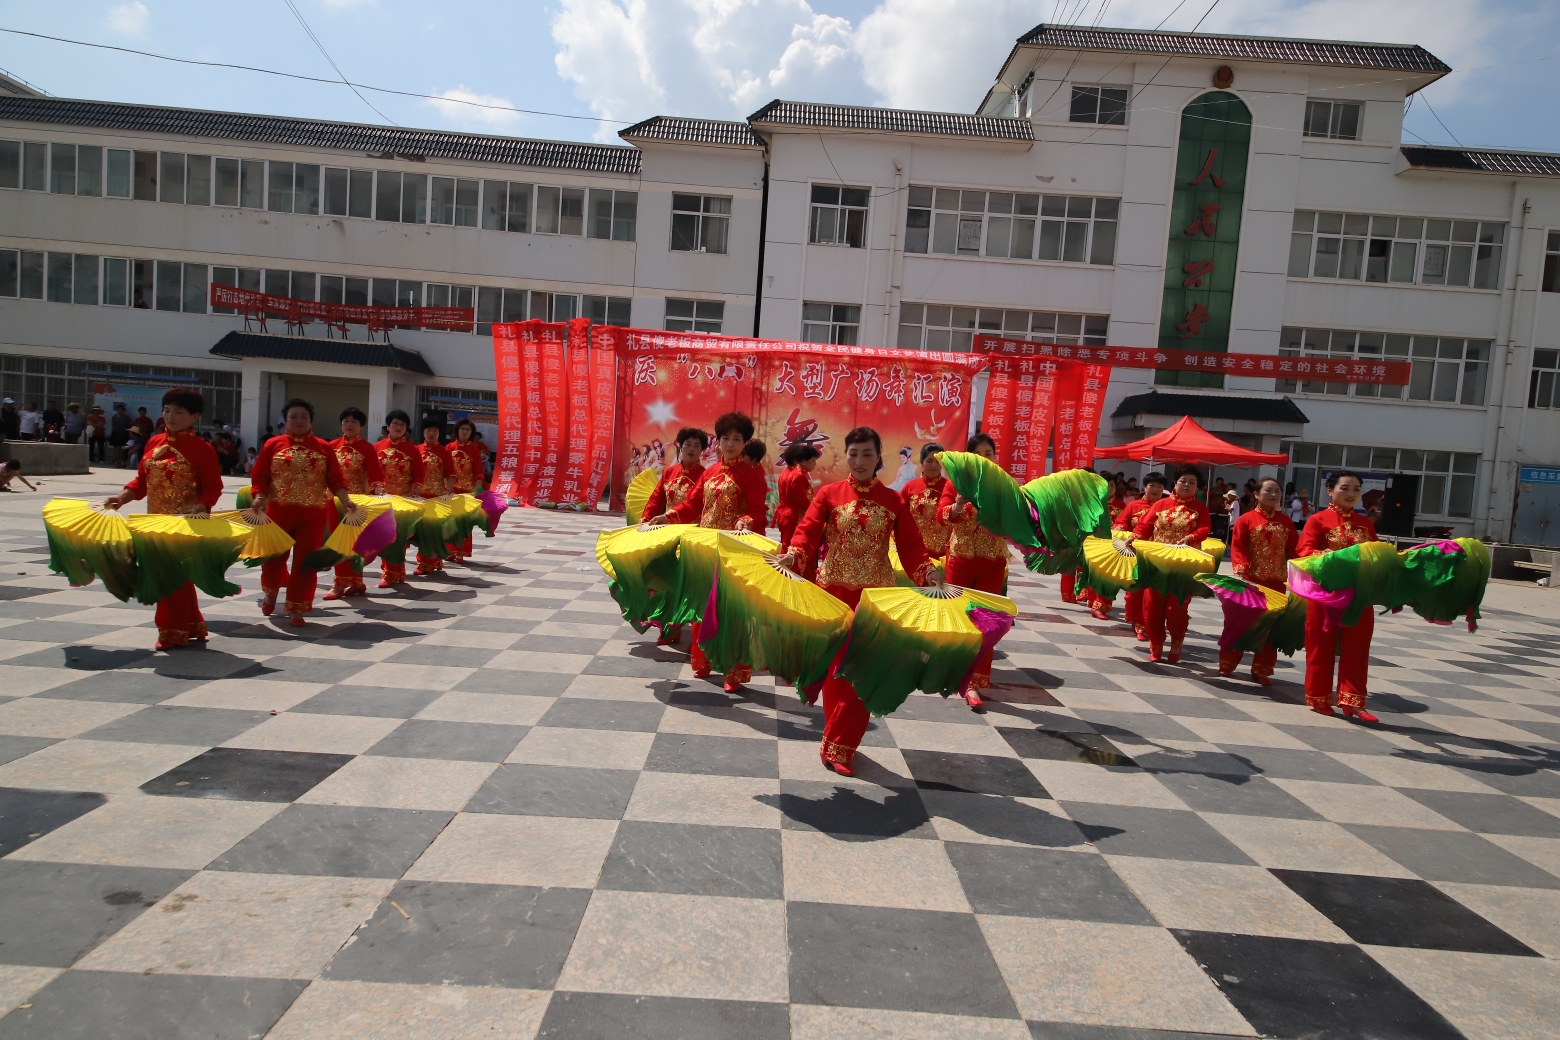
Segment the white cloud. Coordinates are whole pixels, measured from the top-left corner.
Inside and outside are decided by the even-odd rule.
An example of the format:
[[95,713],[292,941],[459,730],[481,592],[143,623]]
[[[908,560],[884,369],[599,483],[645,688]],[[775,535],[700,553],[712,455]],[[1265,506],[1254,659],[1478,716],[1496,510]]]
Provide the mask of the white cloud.
[[108,12],[107,25],[113,31],[122,35],[136,37],[144,35],[150,23],[150,13],[146,5],[138,0],[132,1],[110,8]]
[[463,85],[442,92],[438,99],[430,99],[427,103],[436,109],[448,122],[464,127],[480,126],[489,130],[502,130],[512,128],[521,118],[521,113],[504,110],[514,106],[508,98],[477,93],[468,89]]
[[1024,0],[966,0],[958,5],[934,0],[886,0],[863,19],[854,39],[867,83],[883,102],[895,107],[972,112],[990,86],[1018,36],[1036,25],[1038,6]]

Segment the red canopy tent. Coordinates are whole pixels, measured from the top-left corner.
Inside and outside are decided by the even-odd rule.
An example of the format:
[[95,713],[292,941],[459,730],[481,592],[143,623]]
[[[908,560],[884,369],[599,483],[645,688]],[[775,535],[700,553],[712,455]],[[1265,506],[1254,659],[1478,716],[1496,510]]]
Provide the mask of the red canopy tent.
[[1252,467],[1264,465],[1287,466],[1290,460],[1286,454],[1270,454],[1244,449],[1216,437],[1204,429],[1190,417],[1186,416],[1162,432],[1132,443],[1110,447],[1096,448],[1095,457],[1151,462],[1159,460],[1190,464],[1247,466]]

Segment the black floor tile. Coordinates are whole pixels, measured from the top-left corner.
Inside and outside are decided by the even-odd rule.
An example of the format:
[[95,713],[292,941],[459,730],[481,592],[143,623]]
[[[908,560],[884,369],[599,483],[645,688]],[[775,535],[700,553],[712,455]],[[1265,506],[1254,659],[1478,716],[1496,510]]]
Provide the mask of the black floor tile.
[[1060,761],[1073,761],[1112,766],[1132,766],[1134,762],[1106,738],[1096,733],[1082,733],[1043,729],[1021,729],[995,725],[996,730],[1021,758]]
[[211,749],[141,785],[140,790],[147,794],[252,801],[293,802],[355,757],[351,755],[280,751],[220,747]]
[[108,800],[103,794],[88,792],[70,792],[0,787],[0,856],[5,856],[56,829],[92,811]]
[[439,691],[360,686],[338,685],[313,696],[289,709],[293,712],[390,718],[411,718],[441,696]]
[[779,830],[625,821],[620,824],[597,883],[597,889],[774,899],[784,898],[781,838]]
[[1086,839],[1075,823],[1060,813],[999,796],[928,790],[921,790],[919,794],[927,812],[932,816],[944,818],[977,834],[1042,848],[1076,848],[1082,846]]
[[637,996],[557,991],[552,998],[535,1040],[727,1040],[738,1037],[748,1040],[788,1040],[790,1033],[789,1011],[785,1004],[651,996]]
[[1019,670],[1032,682],[1049,691],[1072,689],[1077,690],[1102,690],[1119,691],[1127,688],[1094,671],[1053,671],[1030,667],[1024,667]]
[[501,651],[493,649],[438,645],[414,644],[396,652],[385,660],[392,664],[411,664],[458,668],[479,668],[486,664]]
[[1227,1034],[1211,1034],[1115,1026],[1104,1026],[1073,1023],[1030,1021],[1028,1025],[1032,1040],[1230,1040]]
[[39,698],[151,704],[159,703],[202,685],[206,679],[183,679],[159,674],[155,671],[131,670],[88,676],[36,694]]
[[1073,802],[1069,801],[1063,807],[1100,851],[1111,854],[1191,861],[1251,865],[1253,861],[1192,811]]
[[1462,1040],[1463,1034],[1397,978],[1356,946],[1295,939],[1172,930],[1173,934],[1236,1009],[1263,1035],[1321,1040]]
[[402,880],[325,970],[323,978],[391,983],[448,984],[550,990],[560,974],[589,899],[589,890]]
[[19,759],[58,742],[58,738],[40,738],[0,734],[0,765]]
[[538,721],[537,725],[547,727],[644,732],[655,732],[666,707],[659,703],[574,697],[558,699]]
[[1376,786],[1376,781],[1352,769],[1324,752],[1242,745],[1220,745],[1223,750],[1249,764],[1257,774],[1271,778],[1345,783]]
[[80,739],[135,742],[209,747],[223,743],[254,727],[270,717],[269,712],[186,706],[152,705],[81,734]]
[[463,811],[528,815],[607,819],[620,819],[628,804],[639,775],[638,771],[523,764],[501,764],[465,807]]
[[972,914],[793,902],[787,904],[790,963],[790,999],[794,1003],[1007,1018],[1018,1018],[1013,1001]]
[[1253,718],[1233,703],[1216,697],[1197,697],[1137,692],[1136,696],[1167,715],[1185,717],[1223,719],[1249,722]]
[[1150,752],[1137,752],[1133,759],[1139,767],[1157,773],[1193,773],[1226,776],[1254,776],[1260,771],[1244,758],[1224,752],[1188,751],[1171,748],[1163,748]]
[[[893,719],[900,720],[919,721],[958,725],[986,725],[982,715],[973,711],[961,697],[945,697],[915,692],[910,695],[902,705],[893,712]],[[982,689],[981,694],[984,699],[987,691]]]
[[556,696],[562,694],[574,680],[575,676],[566,674],[526,672],[503,669],[480,669],[457,682],[453,689],[457,691],[512,695],[543,696]]
[[945,848],[976,914],[1034,917],[1154,926],[1158,923],[1102,857],[1049,849],[1019,848],[999,845],[945,842]]
[[447,812],[366,807],[293,804],[261,826],[212,863],[206,869],[244,872],[349,877],[397,878],[405,873],[455,814]]
[[263,1036],[309,983],[305,980],[295,980],[83,971],[67,971],[30,998],[30,1007],[18,1009],[0,1019],[0,1036],[8,1040],[103,1040],[243,1040]]
[[1049,797],[1045,789],[1020,759],[1003,757],[908,749],[901,752],[918,787],[929,790],[952,791],[1020,797],[1044,798]]
[[196,872],[189,870],[35,862],[4,860],[0,862],[0,963],[66,968],[107,939]]
[[[1455,767],[1481,782],[1506,794],[1518,796],[1560,798],[1560,758],[1550,755],[1543,759],[1536,759],[1530,762],[1492,759],[1464,759],[1454,762]],[[1427,755],[1424,760],[1433,761],[1445,761],[1445,755]]]
[[1324,818],[1307,805],[1264,777],[1252,775],[1224,775],[1196,773],[1162,772],[1157,774],[1158,781],[1195,811],[1226,814],[1309,820],[1319,820]]
[[1398,751],[1397,747],[1361,726],[1337,727],[1322,727],[1280,724],[1275,727],[1318,751],[1347,754],[1391,755]]
[[367,755],[378,756],[492,762],[503,762],[530,728],[526,726],[410,719],[399,726],[367,751]]
[[650,659],[627,655],[595,656],[584,669],[582,674],[588,675],[626,677],[653,679],[676,679],[686,661]]
[[1274,869],[1272,873],[1361,945],[1388,946],[1512,956],[1540,956],[1524,944],[1423,880]]
[[1203,738],[1166,715],[1155,712],[1132,712],[1085,708],[1079,708],[1076,713],[1102,734],[1113,737],[1118,736],[1136,743],[1152,743],[1157,739],[1199,741]]
[[1560,819],[1512,796],[1503,794],[1404,789],[1402,793],[1474,832],[1493,834],[1535,836],[1554,838],[1560,837]]
[[[89,643],[81,645],[61,645],[6,659],[6,667],[19,666],[56,668],[78,673],[101,673],[147,667],[152,663],[153,651],[149,648],[107,648],[94,646]],[[127,610],[124,625],[131,626],[144,619]],[[115,676],[108,676],[102,685],[111,686],[115,684]]]
[[[760,796],[761,801],[777,805],[782,814],[782,828],[821,831],[847,840],[897,836],[932,839],[936,836],[918,791],[906,787],[888,788],[838,784],[825,779],[818,781],[782,780],[780,797]],[[820,776],[834,775],[825,772],[820,762]]]
[[1425,880],[1552,889],[1560,889],[1560,878],[1541,869],[1477,834],[1447,831],[1345,824],[1346,829]]
[[609,640],[598,637],[592,637],[527,634],[523,636],[511,646],[511,650],[571,654],[594,657]]
[[327,684],[341,683],[367,668],[371,662],[363,660],[346,660],[306,657],[274,656],[233,674],[231,678],[254,678],[284,681],[294,681]]
[[774,739],[763,739],[661,732],[656,734],[644,767],[645,771],[779,778],[778,745]]

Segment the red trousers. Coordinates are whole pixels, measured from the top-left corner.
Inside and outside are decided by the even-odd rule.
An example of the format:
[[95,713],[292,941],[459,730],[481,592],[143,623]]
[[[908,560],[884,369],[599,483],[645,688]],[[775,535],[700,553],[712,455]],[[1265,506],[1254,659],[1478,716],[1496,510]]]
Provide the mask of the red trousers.
[[[819,752],[824,761],[850,766],[870,722],[870,714],[851,683],[833,675],[842,661],[847,647],[842,646],[831,665],[822,689],[822,698],[825,720],[824,732]],[[854,609],[858,605],[862,590],[835,585],[823,585],[824,589]]]
[[335,565],[333,590],[338,596],[358,594],[366,594],[366,587],[363,580],[363,572],[359,563],[353,560],[343,560]]
[[[1008,559],[959,557],[950,555],[946,558],[945,569],[946,581],[951,584],[999,595],[1006,594]],[[990,688],[993,651],[987,650],[982,653],[976,662],[969,681],[970,689]],[[1071,574],[1065,577],[1071,581]]]
[[[1251,671],[1253,675],[1271,677],[1275,670],[1278,653],[1271,643],[1265,642],[1261,648],[1254,652]],[[1219,658],[1219,672],[1224,673],[1233,673],[1239,666],[1244,655],[1241,651],[1221,651]]]
[[[690,626],[690,663],[696,675],[707,675],[712,669],[711,664],[699,645],[700,627],[698,622],[692,622]],[[725,680],[736,683],[744,683],[751,679],[752,673],[751,666],[745,664],[734,667],[725,674]]]
[[330,514],[336,510],[334,504],[310,507],[271,502],[267,508],[267,516],[293,537],[295,542],[290,574],[285,555],[263,563],[261,576],[262,590],[267,598],[275,597],[285,585],[286,589],[285,610],[290,614],[299,615],[311,612],[317,581],[317,570],[304,566],[305,557],[321,547],[327,534]]
[[1162,648],[1167,630],[1173,645],[1178,645],[1184,640],[1189,624],[1188,604],[1179,599],[1147,588],[1144,592],[1143,606],[1151,649],[1156,651]]
[[472,538],[469,533],[461,543],[446,543],[446,547],[449,553],[449,558],[459,561],[472,555]]
[[419,551],[416,555],[416,574],[429,574],[444,571],[444,562],[442,558],[425,554]]
[[155,613],[155,620],[158,630],[158,644],[163,647],[186,646],[192,639],[203,641],[207,639],[207,627],[198,606],[196,590],[192,583],[186,582],[180,589],[158,601]]
[[1075,592],[1075,572],[1068,571],[1060,574],[1060,590],[1061,598],[1064,603],[1076,603],[1078,598]]
[[1125,620],[1134,626],[1146,624],[1143,607],[1144,591],[1132,591],[1125,594],[1124,601]]
[[1316,604],[1308,602],[1305,639],[1306,661],[1305,688],[1307,704],[1312,707],[1331,708],[1334,685],[1334,657],[1338,657],[1337,703],[1344,707],[1364,708],[1366,699],[1369,650],[1374,628],[1374,615],[1368,607],[1353,627],[1334,626],[1330,631],[1324,631],[1324,609]]

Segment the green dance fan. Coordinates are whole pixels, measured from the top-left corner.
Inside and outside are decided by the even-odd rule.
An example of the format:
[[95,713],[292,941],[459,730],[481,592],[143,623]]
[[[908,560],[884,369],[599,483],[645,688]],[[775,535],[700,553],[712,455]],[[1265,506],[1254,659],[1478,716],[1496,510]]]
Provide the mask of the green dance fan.
[[975,507],[977,522],[992,533],[1009,538],[1022,547],[1037,548],[1042,544],[1037,540],[1030,509],[1013,478],[994,462],[974,453],[945,451],[938,454],[938,460],[955,489]]
[[1139,538],[1128,544],[1125,540],[1126,532],[1117,531],[1109,538],[1086,537],[1083,547],[1083,572],[1081,576],[1084,584],[1108,598],[1117,592],[1150,589],[1184,600],[1194,595],[1208,595],[1197,579],[1199,574],[1215,571],[1216,559],[1203,551],[1186,546],[1168,545]]
[[1268,642],[1287,656],[1291,656],[1305,644],[1306,600],[1286,590],[1274,590],[1232,575],[1205,573],[1197,575],[1197,580],[1209,589],[1219,601],[1224,615],[1224,628],[1217,644],[1225,651],[1255,652]]
[[1044,547],[1055,553],[1081,546],[1085,537],[1109,532],[1109,502],[1110,484],[1090,470],[1070,469],[1038,478],[1023,485],[1020,491],[1029,507],[1031,519]]
[[645,631],[667,605],[667,598],[676,588],[678,577],[678,547],[684,531],[691,529],[691,525],[666,525],[658,527],[639,527],[604,530],[598,538],[596,549],[597,560],[612,580],[609,591],[619,606],[625,619],[640,632]]
[[202,591],[219,598],[237,594],[242,588],[226,579],[226,571],[238,562],[253,532],[247,525],[217,518],[196,519],[170,514],[134,514],[126,518],[133,544],[137,570],[136,599],[143,604],[152,604],[177,591],[189,581]]
[[116,512],[103,511],[82,500],[54,498],[44,506],[42,513],[50,554],[49,566],[52,571],[64,575],[72,586],[83,586],[91,583],[95,577],[102,579],[106,589],[119,601],[127,601],[136,593],[137,577],[131,536],[127,520]]

